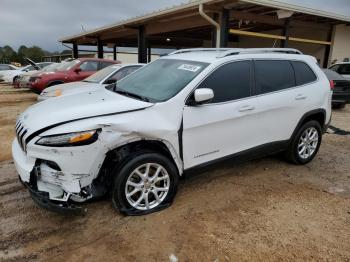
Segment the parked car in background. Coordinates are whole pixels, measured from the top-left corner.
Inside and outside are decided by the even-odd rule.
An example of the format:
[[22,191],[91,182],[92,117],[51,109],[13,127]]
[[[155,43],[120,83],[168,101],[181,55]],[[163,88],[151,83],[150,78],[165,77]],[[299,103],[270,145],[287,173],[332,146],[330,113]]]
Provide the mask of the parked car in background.
[[51,98],[65,95],[69,95],[83,92],[90,91],[100,88],[106,85],[114,83],[120,80],[130,74],[144,65],[145,64],[116,64],[107,67],[101,70],[90,76],[82,81],[77,82],[73,82],[52,86],[44,89],[38,97],[38,101],[42,101]]
[[350,80],[349,80],[345,78],[341,75],[337,73],[337,72],[330,69],[323,69],[324,72],[329,80],[332,81],[334,88],[333,87],[332,103],[333,107],[340,108],[344,108],[346,104],[350,102]]
[[9,64],[0,64],[0,71],[11,70],[15,70],[19,69],[19,68],[13,65]]
[[[38,71],[31,71],[20,74],[14,83],[14,87],[17,88],[28,88],[30,87],[29,82],[30,77],[34,74],[38,73],[47,72],[54,72],[58,67],[62,65],[61,63],[53,63],[45,67]],[[64,63],[63,61],[62,63]]]
[[336,72],[345,78],[350,80],[350,62],[342,62],[334,64],[333,65],[328,68]]
[[86,58],[80,58],[65,63],[60,66],[53,72],[39,72],[35,74],[30,77],[30,87],[33,92],[40,94],[45,88],[56,85],[66,83],[84,80],[84,79],[93,74],[97,71],[113,64],[120,64],[119,61],[110,60],[106,59]]
[[[19,76],[21,74],[26,72],[37,71],[51,64],[51,62],[46,62],[36,63],[32,62],[34,63],[21,68],[13,70],[5,70],[0,72],[0,83],[2,78],[2,82],[14,84]],[[31,60],[26,60],[29,61]]]
[[114,88],[101,88],[93,91],[59,97],[32,106],[19,116],[15,127],[17,136],[12,145],[13,159],[21,181],[26,185],[36,203],[45,208],[59,212],[82,212],[77,203],[87,201],[110,193],[114,207],[129,215],[147,214],[168,207],[175,197],[180,176],[222,160],[248,158],[283,152],[287,160],[298,165],[309,163],[316,155],[321,144],[322,136],[330,122],[332,88],[329,81],[318,65],[314,57],[304,55],[295,49],[270,48],[266,49],[196,49],[180,50],[156,60],[117,82]]

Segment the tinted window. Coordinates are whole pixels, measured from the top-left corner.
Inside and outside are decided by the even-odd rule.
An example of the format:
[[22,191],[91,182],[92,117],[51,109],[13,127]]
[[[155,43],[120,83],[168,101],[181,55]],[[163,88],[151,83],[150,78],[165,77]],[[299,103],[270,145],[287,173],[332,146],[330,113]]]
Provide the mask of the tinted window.
[[339,74],[350,75],[350,64],[342,64],[340,65],[339,66],[339,67],[337,71]]
[[98,62],[96,61],[87,61],[83,62],[80,66],[80,69],[83,71],[97,71],[98,66]]
[[221,102],[230,101],[250,96],[250,86],[251,80],[250,75],[251,61],[240,61],[224,65],[220,67],[216,70],[203,81],[198,88],[211,88],[214,92],[214,97],[210,103],[216,103]]
[[288,88],[295,86],[295,82],[294,71],[290,62],[282,60],[256,60],[255,63],[256,89],[262,94],[276,91]]
[[298,61],[293,61],[291,62],[295,71],[296,85],[301,85],[306,84],[312,82],[316,80],[316,76],[312,70],[306,63]]
[[109,66],[113,65],[115,63],[107,62],[100,62],[100,65],[101,69],[102,69]]

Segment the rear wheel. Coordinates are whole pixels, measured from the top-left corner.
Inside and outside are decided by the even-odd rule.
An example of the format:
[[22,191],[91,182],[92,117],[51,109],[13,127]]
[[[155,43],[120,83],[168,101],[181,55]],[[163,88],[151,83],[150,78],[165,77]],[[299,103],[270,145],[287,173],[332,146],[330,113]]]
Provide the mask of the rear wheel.
[[318,151],[321,143],[322,138],[321,125],[316,121],[313,120],[306,123],[300,128],[296,134],[292,139],[288,149],[286,155],[287,160],[293,163],[298,164],[305,164],[309,162],[314,158]]
[[120,211],[129,215],[142,215],[161,210],[169,206],[172,202],[177,190],[178,180],[178,174],[177,169],[173,163],[167,158],[160,154],[151,152],[146,152],[130,157],[115,173],[115,181],[112,193],[112,200],[114,207],[118,208]]

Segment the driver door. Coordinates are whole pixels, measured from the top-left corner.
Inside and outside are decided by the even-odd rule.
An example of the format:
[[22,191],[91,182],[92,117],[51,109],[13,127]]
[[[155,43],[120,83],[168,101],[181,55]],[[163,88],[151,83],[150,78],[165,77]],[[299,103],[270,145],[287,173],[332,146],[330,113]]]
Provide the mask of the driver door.
[[231,62],[221,66],[209,75],[197,88],[209,88],[213,90],[214,94],[214,98],[206,104],[192,106],[188,105],[184,106],[183,119],[183,156],[185,169],[218,159],[257,146],[261,140],[259,134],[259,120],[255,114],[258,105],[256,97],[253,96],[253,73],[251,60],[245,60],[243,61]]

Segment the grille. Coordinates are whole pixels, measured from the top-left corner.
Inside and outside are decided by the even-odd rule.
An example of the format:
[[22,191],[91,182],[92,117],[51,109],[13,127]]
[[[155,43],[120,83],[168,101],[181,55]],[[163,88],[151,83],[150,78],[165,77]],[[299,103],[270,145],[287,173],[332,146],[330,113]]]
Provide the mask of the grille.
[[16,125],[16,134],[18,142],[20,146],[23,151],[26,151],[25,136],[27,134],[28,130],[24,127],[23,123],[19,120]]

